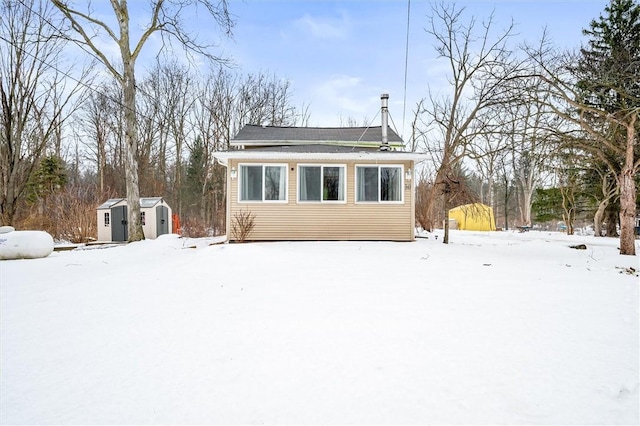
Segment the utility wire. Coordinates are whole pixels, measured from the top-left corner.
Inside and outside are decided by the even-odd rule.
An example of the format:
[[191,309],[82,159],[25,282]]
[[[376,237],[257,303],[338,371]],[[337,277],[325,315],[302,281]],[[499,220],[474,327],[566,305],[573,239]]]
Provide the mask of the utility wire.
[[407,94],[407,84],[408,66],[409,44],[410,17],[411,4],[411,0],[408,0],[407,14],[406,35],[405,55],[404,90],[403,110],[402,121],[402,132],[401,134],[403,138],[405,127],[406,106]]
[[20,4],[31,12],[36,15],[45,22],[51,27],[60,35],[62,39],[73,42],[76,45],[83,51],[99,61],[102,62],[100,58],[96,56],[94,52],[89,49],[85,49],[85,45],[77,40],[68,36],[59,28],[55,25],[46,17],[41,14],[30,6],[25,4],[23,0],[17,0]]
[[17,49],[22,53],[41,63],[54,70],[60,73],[67,78],[73,81],[89,90],[100,93],[97,89],[94,88],[89,85],[57,67],[57,66],[52,64],[48,62],[43,59],[36,56],[30,52],[16,45],[13,41],[9,40],[2,35],[0,35],[0,39],[10,45]]

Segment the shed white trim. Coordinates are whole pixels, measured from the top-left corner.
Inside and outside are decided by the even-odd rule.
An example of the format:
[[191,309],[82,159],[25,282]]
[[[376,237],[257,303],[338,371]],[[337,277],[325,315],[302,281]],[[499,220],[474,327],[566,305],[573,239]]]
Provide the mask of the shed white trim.
[[[142,225],[145,238],[154,239],[163,233],[172,233],[172,212],[171,208],[162,197],[142,197],[140,200]],[[126,224],[127,200],[124,198],[115,198],[107,200],[96,208],[97,216],[97,240],[107,242],[114,241],[114,229],[120,229],[121,231],[115,233],[119,236],[124,235],[126,240]],[[114,208],[118,208],[118,211],[114,213]],[[125,209],[121,212],[121,208]]]

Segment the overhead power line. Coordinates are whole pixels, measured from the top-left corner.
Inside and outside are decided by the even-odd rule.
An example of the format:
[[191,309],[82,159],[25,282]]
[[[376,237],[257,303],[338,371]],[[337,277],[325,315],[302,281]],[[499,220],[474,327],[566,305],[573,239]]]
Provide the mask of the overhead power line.
[[411,0],[408,0],[407,14],[406,33],[405,58],[404,83],[403,113],[402,118],[402,132],[401,136],[404,137],[406,111],[407,91],[408,62],[409,48],[410,19],[411,4]]

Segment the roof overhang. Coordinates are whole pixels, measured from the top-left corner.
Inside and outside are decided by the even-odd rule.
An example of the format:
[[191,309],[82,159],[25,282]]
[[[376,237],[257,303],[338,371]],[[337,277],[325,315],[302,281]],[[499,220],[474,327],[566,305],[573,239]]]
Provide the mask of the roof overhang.
[[240,150],[236,151],[215,152],[213,155],[220,164],[226,166],[229,160],[260,160],[275,161],[280,160],[303,161],[406,161],[412,161],[419,163],[428,160],[430,156],[428,154],[407,152],[389,151],[365,151],[343,152],[284,152],[251,150]]
[[[230,146],[239,148],[248,147],[267,147],[276,145],[279,146],[297,146],[320,145],[329,145],[353,147],[378,148],[381,144],[381,141],[356,141],[324,140],[315,140],[311,141],[307,140],[284,140],[280,141],[268,140],[245,140],[235,139],[230,142]],[[400,141],[390,141],[389,146],[394,149],[404,149],[404,144]]]

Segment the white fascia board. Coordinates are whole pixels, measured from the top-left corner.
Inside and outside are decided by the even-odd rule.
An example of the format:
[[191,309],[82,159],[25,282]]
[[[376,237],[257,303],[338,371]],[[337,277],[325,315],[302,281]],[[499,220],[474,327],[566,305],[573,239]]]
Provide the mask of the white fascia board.
[[376,151],[370,152],[361,151],[357,152],[337,153],[319,153],[273,152],[269,152],[249,150],[245,151],[239,151],[217,152],[212,155],[225,167],[230,159],[239,160],[286,160],[319,161],[325,160],[344,161],[354,160],[363,161],[413,161],[417,163],[425,161],[429,158],[428,154],[420,153],[398,152],[380,152]]

